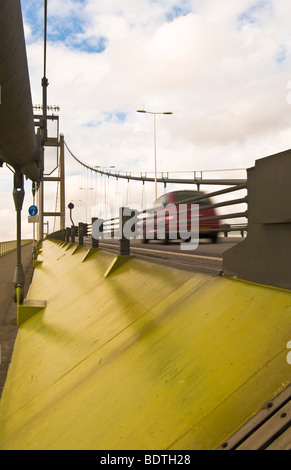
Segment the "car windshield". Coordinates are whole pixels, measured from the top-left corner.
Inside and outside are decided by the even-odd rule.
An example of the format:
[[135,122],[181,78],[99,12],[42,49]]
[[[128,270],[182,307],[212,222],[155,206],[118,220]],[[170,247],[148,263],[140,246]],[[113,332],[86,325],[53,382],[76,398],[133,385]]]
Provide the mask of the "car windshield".
[[154,205],[155,207],[163,205],[165,206],[167,203],[167,197],[168,196],[164,195],[162,196],[155,201]]

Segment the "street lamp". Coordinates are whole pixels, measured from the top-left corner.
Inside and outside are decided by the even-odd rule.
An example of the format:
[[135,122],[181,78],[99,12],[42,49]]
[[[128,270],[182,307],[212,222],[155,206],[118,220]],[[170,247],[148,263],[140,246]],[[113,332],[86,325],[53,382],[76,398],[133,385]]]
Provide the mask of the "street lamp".
[[115,165],[111,165],[106,167],[107,166],[103,166],[97,165],[99,166],[95,166],[94,168],[105,169],[110,169],[115,168]]
[[142,113],[152,114],[154,117],[154,151],[155,169],[155,200],[157,200],[157,167],[156,148],[156,116],[157,114],[170,115],[174,113],[170,112],[154,112],[143,110],[137,110],[137,112]]
[[101,173],[101,176],[104,172],[106,174],[111,173],[111,170],[115,168],[115,165],[105,166],[98,165],[93,167],[97,170],[97,172]]

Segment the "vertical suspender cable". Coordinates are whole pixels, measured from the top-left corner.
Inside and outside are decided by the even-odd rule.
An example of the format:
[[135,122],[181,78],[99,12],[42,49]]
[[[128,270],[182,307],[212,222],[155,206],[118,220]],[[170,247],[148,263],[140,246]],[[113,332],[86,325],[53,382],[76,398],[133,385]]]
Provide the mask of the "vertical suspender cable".
[[47,0],[44,0],[44,64],[43,71],[44,73],[42,81],[43,93],[43,113],[42,117],[43,137],[43,144],[47,138],[47,94],[48,80],[46,76],[46,72],[47,52]]

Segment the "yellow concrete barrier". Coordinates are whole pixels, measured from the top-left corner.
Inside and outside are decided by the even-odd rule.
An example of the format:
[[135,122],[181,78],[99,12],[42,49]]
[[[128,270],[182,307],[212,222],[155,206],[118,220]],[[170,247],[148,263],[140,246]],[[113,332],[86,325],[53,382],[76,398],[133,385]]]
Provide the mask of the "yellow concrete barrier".
[[286,344],[291,338],[291,292],[223,278],[175,270],[131,258],[122,264],[116,261],[113,255],[97,250],[90,250],[59,242],[45,241],[40,259],[44,262],[36,268],[27,301],[35,299],[46,301],[46,307],[22,323],[19,329],[11,364],[0,404],[0,449],[148,449],[215,449],[291,381],[291,367],[287,362]]

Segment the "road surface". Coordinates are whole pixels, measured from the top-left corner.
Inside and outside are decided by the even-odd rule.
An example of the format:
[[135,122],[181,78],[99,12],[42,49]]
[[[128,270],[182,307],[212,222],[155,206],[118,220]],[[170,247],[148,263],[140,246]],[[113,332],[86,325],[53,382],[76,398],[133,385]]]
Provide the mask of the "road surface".
[[[135,257],[181,269],[214,275],[218,275],[222,269],[222,256],[224,252],[244,239],[239,237],[220,237],[217,243],[214,244],[205,239],[200,240],[198,248],[194,250],[182,250],[181,245],[179,241],[171,241],[167,246],[160,241],[151,241],[144,245],[141,240],[131,240],[131,254]],[[100,242],[100,248],[118,254],[119,241],[112,239],[102,239]],[[84,245],[89,245],[91,242],[88,238]]]

